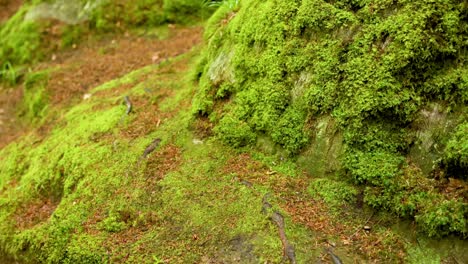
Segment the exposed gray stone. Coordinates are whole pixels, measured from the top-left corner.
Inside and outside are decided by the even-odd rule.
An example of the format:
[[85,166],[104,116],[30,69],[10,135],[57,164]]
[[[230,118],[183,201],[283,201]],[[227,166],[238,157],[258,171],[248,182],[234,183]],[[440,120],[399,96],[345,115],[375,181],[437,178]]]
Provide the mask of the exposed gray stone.
[[37,5],[29,10],[25,16],[25,20],[35,21],[45,19],[56,19],[67,24],[72,24],[72,25],[81,23],[89,19],[92,12],[95,9],[105,1],[103,0],[91,0],[87,1],[73,0],[57,0],[50,3],[42,3]]
[[315,127],[313,137],[309,146],[300,156],[298,159],[298,164],[308,170],[313,176],[322,177],[335,172],[341,168],[340,157],[343,151],[343,139],[342,135],[338,130],[334,119],[330,116],[324,116],[315,121]]
[[418,114],[418,116],[412,125],[416,139],[414,144],[410,150],[409,157],[413,163],[419,167],[425,175],[429,175],[437,166],[443,154],[447,137],[453,131],[457,124],[458,114],[448,114],[445,108],[441,105],[437,103],[433,103],[422,109]]

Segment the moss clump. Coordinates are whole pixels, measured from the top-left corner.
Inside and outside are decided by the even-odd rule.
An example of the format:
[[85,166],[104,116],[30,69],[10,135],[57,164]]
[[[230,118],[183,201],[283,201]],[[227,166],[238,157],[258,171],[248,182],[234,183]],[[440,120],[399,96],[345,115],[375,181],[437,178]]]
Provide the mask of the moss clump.
[[431,236],[441,236],[450,234],[454,232],[458,232],[461,230],[467,232],[467,228],[468,224],[467,218],[468,210],[466,206],[461,203],[457,201],[450,201],[444,200],[426,207],[424,212],[416,216],[416,222],[422,226],[423,226],[425,231]]
[[4,68],[6,64],[15,65],[27,63],[35,60],[41,58],[42,55],[40,51],[41,43],[41,33],[38,24],[30,21],[24,21],[24,17],[29,7],[28,5],[24,5],[20,10],[3,25],[0,25],[0,67]]
[[250,128],[247,124],[240,121],[231,116],[225,116],[220,122],[222,125],[216,128],[215,131],[223,141],[232,145],[236,147],[242,147],[253,143],[256,139],[256,135]]
[[[24,4],[19,11],[4,24],[0,26],[0,78],[14,84],[18,78],[15,73],[15,69],[20,65],[32,63],[43,58],[43,54],[48,51],[71,46],[78,43],[86,36],[97,33],[121,32],[138,28],[146,29],[170,23],[177,23],[181,24],[196,23],[207,18],[215,9],[205,4],[204,0],[141,0],[131,1],[127,0],[109,1],[98,1],[91,5],[89,1],[73,4],[74,7],[84,9],[88,6],[93,6],[88,19],[77,24],[59,24],[60,29],[55,37],[61,39],[61,43],[50,42],[50,23],[45,19],[38,21],[24,19],[27,13],[46,1],[40,0]],[[60,12],[59,6],[55,11]],[[81,10],[75,10],[78,14]]]
[[163,10],[163,0],[142,0],[134,1],[120,0],[118,1],[106,1],[94,11],[89,22],[89,28],[104,32],[119,30],[123,30],[128,27],[149,26],[147,27],[162,25],[166,20]]
[[446,165],[450,174],[456,176],[466,179],[468,179],[468,136],[467,138],[468,130],[468,122],[464,122],[457,127],[455,132],[452,136],[447,145],[445,151],[444,162]]
[[[205,37],[208,44],[198,67],[199,90],[194,101],[193,113],[211,118],[220,137],[230,144],[239,144],[229,137],[232,124],[243,124],[243,131],[266,135],[293,155],[299,153],[309,142],[317,119],[330,114],[337,123],[338,132],[343,134],[342,177],[350,176],[356,183],[366,185],[369,205],[399,213],[398,203],[391,198],[397,194],[414,197],[414,210],[404,210],[411,216],[425,217],[427,205],[452,202],[461,207],[467,207],[466,201],[444,198],[434,189],[428,191],[431,195],[418,194],[400,186],[400,177],[408,176],[403,172],[410,164],[406,154],[417,140],[410,126],[423,106],[439,101],[455,110],[467,103],[465,74],[467,57],[465,53],[468,29],[466,5],[445,0],[434,1],[429,4],[423,1],[343,1],[333,2],[318,0],[277,2],[245,0],[236,9],[220,8],[209,21]],[[454,170],[465,170],[463,147],[466,140],[465,126],[461,125],[446,150],[446,160]],[[432,225],[427,221],[417,221],[431,235],[438,233],[433,229],[461,234],[467,234],[467,227],[450,221]],[[439,139],[442,145],[447,139]],[[450,137],[450,130],[444,137]],[[223,121],[227,117],[230,122]]]
[[20,116],[24,117],[28,123],[32,123],[41,119],[45,117],[48,107],[48,96],[45,90],[47,86],[49,75],[49,71],[41,71],[33,73],[27,75],[24,82],[23,102],[20,112]]
[[309,192],[313,197],[318,195],[322,197],[332,210],[336,210],[338,206],[349,204],[356,202],[357,191],[356,188],[345,183],[324,178],[313,181],[309,187]]
[[138,0],[136,1],[122,0],[116,1],[106,1],[94,11],[89,24],[90,28],[105,32],[137,27],[150,27],[159,26],[166,23],[176,23],[183,24],[192,23],[208,17],[213,10],[204,4],[204,0]]
[[166,13],[168,21],[176,23],[185,23],[192,22],[201,18],[208,18],[211,13],[213,9],[209,8],[206,4],[207,0],[164,0],[163,8]]

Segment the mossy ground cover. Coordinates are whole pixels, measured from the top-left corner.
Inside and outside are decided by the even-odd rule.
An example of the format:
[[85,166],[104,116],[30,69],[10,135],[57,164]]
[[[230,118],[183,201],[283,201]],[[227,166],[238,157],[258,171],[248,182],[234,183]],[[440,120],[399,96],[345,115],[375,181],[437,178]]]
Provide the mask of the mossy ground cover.
[[[205,0],[144,0],[130,1],[126,0],[112,1],[86,1],[76,0],[70,1],[69,7],[66,1],[51,1],[26,1],[14,15],[4,22],[0,23],[0,80],[13,85],[17,83],[25,72],[25,68],[33,63],[46,59],[51,53],[74,46],[96,35],[114,32],[124,32],[143,29],[142,34],[147,34],[150,29],[171,23],[186,24],[195,24],[208,17],[215,9],[206,4]],[[77,23],[73,22],[61,21],[60,17],[72,16],[70,14],[80,15],[81,13],[86,14],[87,19],[81,20],[77,19]],[[34,19],[26,19],[29,12],[36,13],[43,12]],[[51,5],[44,8],[34,9],[41,5]],[[71,7],[73,11],[66,11]]]
[[[187,64],[187,58],[166,67],[163,74],[152,68],[153,76],[146,84],[153,83],[151,95],[140,85],[126,92],[134,103],[134,113],[123,120],[125,106],[115,102],[122,100],[122,94],[111,97],[98,87],[92,99],[74,107],[61,119],[51,133],[44,138],[32,133],[18,143],[14,143],[2,150],[1,161],[2,230],[1,241],[3,252],[25,261],[55,263],[105,263],[110,262],[153,263],[158,261],[185,262],[197,262],[203,259],[239,258],[245,255],[254,261],[258,257],[271,260],[281,259],[281,248],[274,228],[260,212],[262,197],[236,181],[234,176],[223,172],[224,163],[233,152],[215,141],[196,146],[192,141],[194,136],[186,129],[190,118],[188,97],[193,91],[177,79],[184,77],[180,65]],[[143,150],[155,138],[161,138],[162,144],[146,159],[141,159]],[[178,111],[177,107],[183,107],[184,111]],[[160,119],[158,126],[155,117]]]
[[[466,132],[466,99],[465,69],[466,53],[466,4],[456,1],[338,1],[332,2],[319,0],[297,1],[255,1],[245,0],[234,6],[223,6],[208,21],[205,37],[207,44],[195,75],[200,84],[194,103],[193,113],[212,123],[212,131],[226,143],[236,147],[257,145],[266,138],[278,146],[269,149],[281,156],[297,157],[302,164],[316,172],[316,176],[336,176],[344,181],[353,181],[364,188],[364,202],[377,209],[391,212],[401,217],[414,219],[422,231],[431,236],[455,234],[465,238],[468,231],[468,205],[467,196],[452,195],[438,187],[449,181],[466,177]],[[417,129],[417,120],[422,117],[430,124],[424,129]],[[426,149],[418,156],[407,155],[414,149]],[[435,104],[441,104],[440,108],[425,110]],[[435,122],[440,116],[447,117],[441,122]]]
[[[352,178],[336,172],[341,156],[349,154],[348,143],[349,135],[336,115],[328,113],[309,119],[309,113],[299,112],[304,106],[301,97],[313,75],[309,73],[298,74],[291,97],[296,103],[282,107],[286,86],[276,87],[286,77],[270,68],[264,70],[272,76],[263,76],[254,70],[241,81],[246,87],[238,86],[239,71],[248,70],[248,63],[240,70],[231,61],[246,59],[224,49],[220,55],[215,47],[225,49],[222,36],[230,32],[230,22],[238,23],[244,12],[239,1],[225,1],[207,28],[207,36],[220,35],[209,39],[208,46],[200,58],[195,58],[198,51],[149,66],[91,89],[86,100],[76,100],[66,106],[43,103],[42,91],[50,76],[50,69],[28,75],[27,88],[34,88],[26,103],[31,119],[51,120],[45,132],[42,126],[0,150],[0,259],[38,263],[280,263],[283,259],[282,246],[277,227],[261,209],[266,196],[273,209],[284,215],[286,236],[294,247],[298,263],[309,263],[330,260],[323,248],[335,245],[334,251],[346,262],[421,263],[464,260],[464,242],[456,242],[462,249],[434,251],[434,246],[407,239],[407,230],[395,232],[393,215],[373,212],[365,203],[381,208],[389,205],[380,199],[393,197],[402,207],[395,209],[400,215],[411,215],[419,211],[418,223],[448,233],[463,229],[463,221],[454,221],[452,212],[464,210],[458,182],[451,179],[444,190],[457,189],[456,195],[446,194],[443,201],[433,179],[426,178],[417,166],[392,166],[403,159],[383,150],[370,157],[363,148],[356,154]],[[455,173],[465,164],[463,144],[464,122],[456,121],[456,135],[447,141],[446,159],[441,163]],[[398,145],[402,135],[389,131],[396,127],[374,121],[366,124],[383,139],[388,139]],[[380,188],[379,177],[391,179],[398,189],[386,192]],[[239,97],[248,105],[236,106],[238,90],[250,86],[256,88]],[[198,68],[190,74],[201,78],[199,88],[188,77],[190,68],[198,60]],[[267,43],[254,44],[243,51],[261,54]],[[361,143],[370,148],[387,144],[363,138]],[[124,95],[132,101],[132,111],[127,116]],[[374,162],[385,162],[383,168],[387,174],[377,175],[374,170],[382,169]],[[272,52],[266,60],[272,68],[276,60]],[[427,200],[442,202],[420,209]],[[275,6],[284,11],[292,4],[281,3]],[[370,189],[363,184],[356,186],[356,181],[371,181]],[[271,132],[272,124],[275,120],[281,129]],[[257,3],[266,10],[275,7],[266,3]],[[195,120],[192,114],[201,111],[204,116]],[[293,155],[310,143],[299,157]],[[274,89],[273,98],[262,96]],[[283,111],[285,116],[278,120],[273,118]],[[398,169],[402,172],[393,178],[392,173]],[[257,99],[266,100],[256,108]],[[370,158],[370,166],[360,156]],[[364,230],[363,225],[370,225],[370,231]],[[244,0],[245,7],[254,4]],[[317,167],[310,160],[318,160]],[[192,97],[198,93],[193,105]]]
[[[332,243],[339,245],[335,251],[344,260],[352,261],[377,260],[395,261],[405,259],[405,243],[386,226],[376,227],[376,232],[366,236],[361,227],[368,217],[368,211],[363,218],[351,210],[355,201],[356,190],[349,186],[349,192],[333,196],[343,184],[318,179],[311,184],[309,176],[303,172],[290,160],[248,149],[232,149],[214,138],[205,138],[203,133],[192,131],[191,98],[195,91],[193,84],[187,77],[188,66],[195,62],[193,53],[154,66],[150,66],[90,90],[91,97],[64,111],[48,134],[33,131],[25,137],[1,150],[0,171],[1,230],[0,244],[3,254],[25,262],[58,263],[207,263],[220,261],[249,263],[280,262],[283,258],[282,247],[277,228],[262,211],[262,202],[267,193],[273,208],[283,214],[286,220],[286,235],[294,246],[298,263],[308,263],[328,258],[322,249]],[[141,157],[145,150],[156,138],[162,141],[146,158]],[[129,96],[134,107],[130,115],[125,116],[124,96]],[[349,212],[344,216],[336,213],[347,208]],[[140,79],[142,75],[151,77]]]

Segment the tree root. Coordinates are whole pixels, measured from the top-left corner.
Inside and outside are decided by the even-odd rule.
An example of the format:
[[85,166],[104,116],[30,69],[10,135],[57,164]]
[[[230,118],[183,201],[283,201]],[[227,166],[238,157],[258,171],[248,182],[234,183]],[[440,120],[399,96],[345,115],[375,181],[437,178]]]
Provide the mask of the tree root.
[[341,260],[338,256],[334,254],[331,248],[327,248],[326,251],[332,260],[334,264],[342,264],[343,262]]
[[276,211],[271,212],[272,210],[272,205],[268,201],[269,194],[266,194],[263,198],[262,213],[269,215],[270,220],[275,223],[278,228],[280,238],[282,243],[283,249],[283,259],[288,260],[292,264],[296,264],[295,250],[293,245],[289,243],[286,236],[285,229],[284,217],[280,213]]

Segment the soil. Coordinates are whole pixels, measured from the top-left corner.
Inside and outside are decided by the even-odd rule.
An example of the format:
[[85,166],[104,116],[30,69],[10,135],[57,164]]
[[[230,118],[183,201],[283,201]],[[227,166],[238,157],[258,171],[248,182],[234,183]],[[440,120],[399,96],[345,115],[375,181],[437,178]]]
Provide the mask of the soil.
[[3,90],[0,83],[0,149],[2,148],[23,134],[25,130],[25,126],[18,121],[16,117],[16,107],[20,104],[22,97],[22,89],[11,89],[11,88]]
[[55,210],[58,204],[57,201],[53,201],[52,199],[45,199],[41,200],[35,201],[28,204],[24,205],[17,211],[15,215],[16,223],[16,227],[22,230],[28,229],[42,222],[47,220],[52,214]]
[[[4,147],[8,142],[10,142],[20,135],[21,135],[22,127],[14,124],[15,122],[14,115],[13,107],[19,103],[22,95],[20,90],[15,90],[11,89],[6,91],[2,91],[1,83],[0,85],[0,148]],[[23,1],[19,0],[0,0],[0,23],[4,22],[15,13],[22,4]]]
[[[142,36],[135,36],[129,33],[121,35],[111,35],[99,40],[91,40],[79,45],[74,45],[70,49],[57,52],[47,60],[36,66],[33,70],[54,69],[51,73],[47,88],[47,92],[50,98],[50,103],[56,107],[66,107],[81,99],[87,91],[104,83],[151,64],[157,64],[172,57],[185,53],[201,41],[202,27],[181,28],[173,25],[169,25],[169,37],[163,40]],[[0,84],[0,148],[4,147],[27,131],[28,127],[20,122],[17,117],[18,106],[21,102],[22,96],[22,86],[6,88]],[[42,127],[40,131],[48,131],[48,127]],[[8,1],[10,5],[17,1]],[[6,12],[2,10],[0,14]]]
[[48,85],[48,90],[53,104],[57,104],[67,102],[71,99],[82,96],[86,91],[99,85],[122,76],[132,71],[151,64],[159,63],[164,60],[187,52],[194,46],[201,41],[202,27],[188,28],[178,28],[171,25],[171,32],[169,38],[164,40],[150,39],[143,37],[132,36],[127,33],[122,36],[109,37],[104,40],[91,42],[61,54],[55,54],[49,59],[52,60],[39,68],[57,67],[59,70],[53,73]]
[[19,0],[0,0],[0,23],[4,22],[16,12],[22,4],[23,1]]

